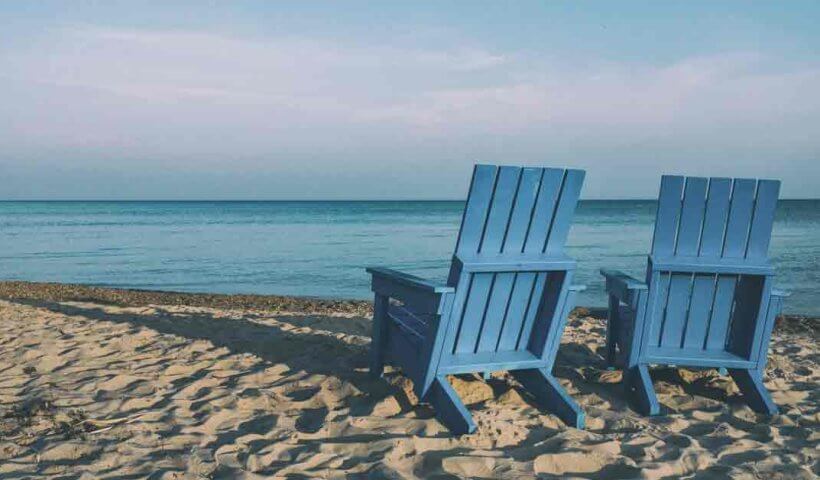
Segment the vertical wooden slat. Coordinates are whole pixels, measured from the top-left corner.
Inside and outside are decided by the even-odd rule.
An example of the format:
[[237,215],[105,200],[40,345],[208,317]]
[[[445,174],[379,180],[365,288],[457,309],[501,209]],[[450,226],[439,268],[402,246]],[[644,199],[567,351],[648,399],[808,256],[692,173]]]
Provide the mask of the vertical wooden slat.
[[535,203],[541,184],[541,180],[545,170],[540,168],[524,168],[521,174],[516,200],[514,205],[506,238],[502,247],[502,251],[506,253],[522,252],[534,211]]
[[486,219],[492,202],[494,186],[498,171],[497,167],[488,165],[477,165],[475,168],[472,183],[465,210],[456,249],[456,253],[475,253],[481,240]]
[[735,179],[734,184],[729,215],[723,247],[723,256],[730,258],[741,258],[745,256],[749,230],[753,212],[754,200],[756,181],[749,179]]
[[516,275],[512,273],[498,273],[492,289],[475,351],[478,352],[484,352],[495,351],[496,346],[499,342],[499,337],[504,322]]
[[780,182],[771,180],[760,180],[758,184],[754,213],[750,230],[746,255],[746,258],[753,259],[766,259],[771,237],[780,186]]
[[495,274],[491,273],[480,273],[473,275],[469,294],[466,298],[462,317],[458,330],[457,340],[455,346],[454,353],[466,353],[474,351],[477,341],[480,329],[489,300],[489,295],[495,279]]
[[492,254],[499,253],[509,225],[513,206],[518,189],[521,169],[516,167],[500,167],[494,189],[494,193],[482,236],[475,253],[481,252]]
[[510,296],[508,309],[497,347],[497,351],[510,351],[517,349],[517,343],[527,311],[529,300],[533,294],[536,281],[536,274],[531,272],[523,272],[517,274],[513,289]]
[[671,279],[671,274],[668,272],[660,272],[657,276],[653,283],[655,299],[653,303],[653,309],[650,319],[648,345],[657,346],[661,345],[661,337],[662,329],[667,308],[667,301]]
[[[495,186],[495,191],[483,234],[483,238],[479,245],[478,252],[491,254],[500,253],[509,228],[521,177],[521,169],[516,167],[500,167]],[[497,342],[506,306],[512,287],[513,275],[509,273],[499,273],[493,278],[486,302],[486,306],[481,320],[477,327],[470,321],[465,321],[461,328],[471,328],[475,331],[462,333],[461,337],[468,341],[475,336],[473,351],[493,351]],[[478,299],[469,301],[479,303]]]
[[652,253],[656,255],[663,256],[674,254],[675,241],[681,208],[681,196],[684,182],[684,178],[680,176],[662,176],[652,248]]
[[540,298],[539,307],[531,327],[527,345],[527,349],[534,354],[542,357],[548,345],[549,335],[553,332],[552,325],[555,319],[555,315],[556,309],[560,309],[565,296],[568,290],[569,284],[564,280],[572,277],[571,272],[556,271],[547,273],[543,292]]
[[531,293],[527,300],[527,306],[521,328],[518,333],[518,338],[516,344],[516,350],[522,350],[527,348],[535,319],[539,312],[541,299],[548,273],[537,273]]
[[732,314],[730,329],[730,350],[737,355],[748,357],[751,353],[755,334],[758,326],[757,321],[761,316],[765,317],[765,313],[768,308],[768,294],[764,296],[764,285],[768,284],[768,277],[750,276],[741,276],[737,283],[735,294],[736,299],[735,308]]
[[732,306],[734,299],[735,287],[737,279],[737,275],[719,275],[715,287],[715,291],[709,329],[707,334],[706,345],[706,350],[723,350],[725,346]]
[[672,273],[670,282],[666,311],[661,334],[661,340],[660,345],[664,347],[676,347],[680,346],[682,339],[683,331],[690,299],[693,278],[692,274],[686,273]]
[[[686,342],[685,337],[697,336],[697,332],[702,332],[705,336],[707,317],[699,315],[700,309],[694,308],[694,315],[691,307],[693,302],[698,304],[699,300],[696,296],[695,285],[696,277],[691,275],[675,275],[670,286],[670,304],[661,344],[665,346],[683,346]],[[694,256],[698,254],[706,206],[707,179],[698,177],[688,177],[685,182],[685,186],[675,249],[675,254],[683,256]]]
[[544,247],[544,252],[551,255],[559,254],[563,251],[572,222],[580,194],[583,183],[585,172],[581,170],[573,169],[567,169],[561,191],[561,195],[556,207],[555,211]]
[[563,169],[545,169],[538,194],[538,198],[534,209],[532,213],[523,250],[528,253],[542,253],[544,244],[548,235],[550,226],[555,210],[556,203],[560,195],[561,188],[565,173]]
[[675,250],[675,255],[692,256],[697,255],[700,242],[700,237],[705,212],[707,179],[696,177],[690,177],[686,179]]
[[699,255],[706,257],[720,256],[722,252],[724,236],[729,210],[729,204],[732,184],[731,179],[723,178],[712,178],[709,183],[708,195]]
[[715,275],[709,274],[696,274],[694,280],[690,302],[687,325],[685,331],[683,343],[683,347],[689,349],[702,349],[710,324],[709,320],[715,288]]

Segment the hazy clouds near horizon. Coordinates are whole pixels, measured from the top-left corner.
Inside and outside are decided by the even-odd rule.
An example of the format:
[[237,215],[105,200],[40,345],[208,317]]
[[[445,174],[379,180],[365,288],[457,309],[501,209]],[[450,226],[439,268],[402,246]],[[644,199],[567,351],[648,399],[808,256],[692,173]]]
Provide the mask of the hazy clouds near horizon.
[[363,4],[360,16],[283,4],[281,12],[250,2],[254,9],[236,7],[229,16],[211,15],[197,23],[186,20],[185,6],[125,14],[136,7],[81,8],[74,16],[48,15],[48,4],[33,12],[7,3],[0,8],[0,63],[0,199],[51,198],[212,199],[462,198],[473,162],[586,167],[585,198],[653,197],[660,173],[774,177],[784,180],[783,197],[819,197],[820,189],[820,38],[804,17],[819,14],[809,3],[775,18],[756,6],[741,14],[715,12],[698,3],[677,22],[667,12],[638,10],[647,18],[535,5],[499,11],[496,19],[453,21],[473,9],[419,5],[426,15]]

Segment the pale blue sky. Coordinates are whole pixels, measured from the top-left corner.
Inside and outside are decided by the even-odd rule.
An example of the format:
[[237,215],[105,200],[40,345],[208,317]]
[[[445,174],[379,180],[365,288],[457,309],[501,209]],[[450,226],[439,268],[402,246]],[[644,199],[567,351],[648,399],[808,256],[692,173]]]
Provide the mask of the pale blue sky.
[[309,199],[463,198],[471,165],[477,162],[581,167],[587,170],[585,198],[653,197],[661,173],[781,178],[784,197],[820,197],[820,2],[357,2],[149,2],[2,2],[0,12],[0,199]]

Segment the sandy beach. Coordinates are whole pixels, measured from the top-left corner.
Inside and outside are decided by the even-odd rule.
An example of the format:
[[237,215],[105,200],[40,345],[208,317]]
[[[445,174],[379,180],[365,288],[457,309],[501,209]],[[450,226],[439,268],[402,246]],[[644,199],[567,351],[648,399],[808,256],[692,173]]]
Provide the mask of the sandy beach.
[[782,413],[770,418],[755,414],[741,401],[732,380],[713,371],[654,369],[655,386],[668,415],[646,419],[636,414],[622,399],[619,371],[605,371],[602,358],[605,324],[598,313],[579,308],[568,322],[555,368],[558,379],[587,412],[587,430],[567,428],[554,416],[540,411],[510,377],[500,373],[487,382],[472,376],[452,378],[455,388],[468,405],[479,429],[476,434],[455,438],[434,418],[431,408],[418,404],[409,382],[396,370],[388,369],[383,379],[370,379],[366,369],[370,324],[369,302],[316,300],[280,297],[207,295],[140,292],[48,284],[5,282],[0,283],[0,478],[488,478],[576,477],[581,478],[816,478],[820,473],[820,379],[817,320],[795,317],[780,319],[773,338],[765,381]]

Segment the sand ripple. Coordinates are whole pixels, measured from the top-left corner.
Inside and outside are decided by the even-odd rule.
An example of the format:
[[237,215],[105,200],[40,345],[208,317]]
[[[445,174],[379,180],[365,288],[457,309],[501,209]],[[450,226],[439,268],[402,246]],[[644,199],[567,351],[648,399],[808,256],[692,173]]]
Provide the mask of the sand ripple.
[[354,313],[317,315],[244,309],[234,310],[187,306],[122,306],[29,299],[0,303],[0,478],[58,477],[73,478],[265,478],[521,478],[567,476],[586,478],[675,478],[688,475],[706,478],[815,478],[820,472],[820,427],[817,333],[785,331],[775,335],[766,381],[783,413],[771,419],[756,415],[743,404],[733,383],[712,371],[653,371],[660,400],[671,412],[665,417],[642,418],[630,410],[620,394],[620,372],[606,372],[601,357],[603,322],[590,318],[571,318],[556,365],[557,377],[588,411],[588,430],[567,429],[556,417],[541,412],[506,374],[497,374],[486,383],[477,377],[460,377],[452,380],[475,417],[478,433],[454,439],[434,418],[430,408],[416,403],[408,380],[389,368],[383,380],[371,380],[366,373],[369,319]]

